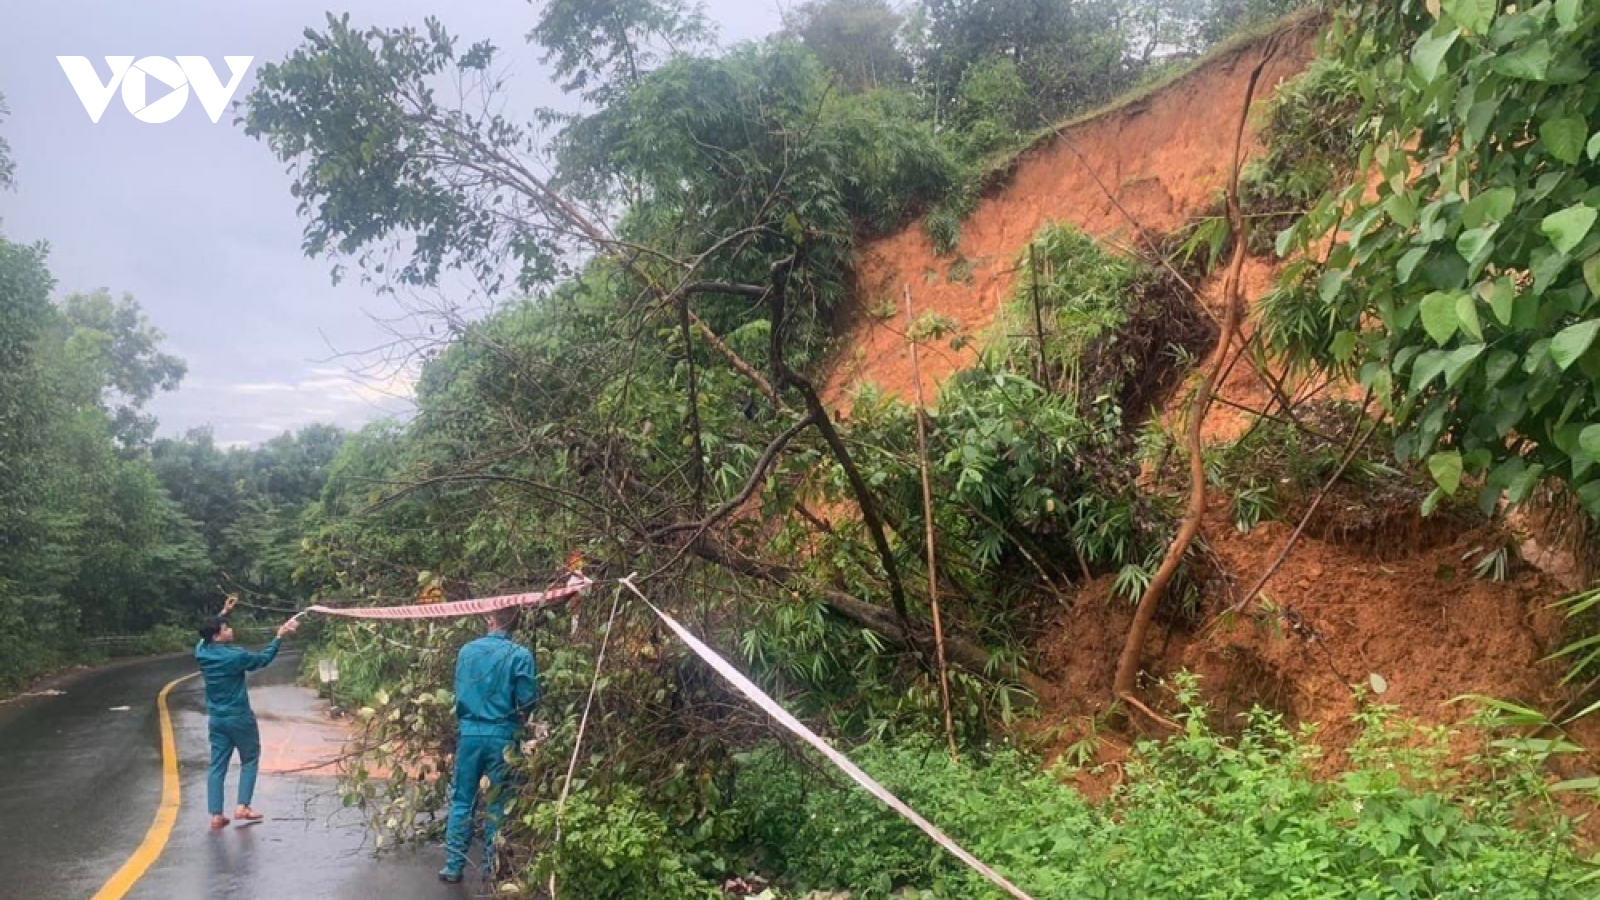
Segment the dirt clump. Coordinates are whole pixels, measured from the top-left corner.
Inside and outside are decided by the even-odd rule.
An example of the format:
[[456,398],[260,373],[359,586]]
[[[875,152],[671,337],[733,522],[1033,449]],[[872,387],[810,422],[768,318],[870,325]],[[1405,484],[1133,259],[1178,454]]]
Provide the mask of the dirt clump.
[[[1487,526],[1400,558],[1381,562],[1361,549],[1304,536],[1263,593],[1267,603],[1208,628],[1186,629],[1176,620],[1154,633],[1144,666],[1153,684],[1146,694],[1160,704],[1171,699],[1155,682],[1181,670],[1196,672],[1221,729],[1237,727],[1238,715],[1257,705],[1284,713],[1291,720],[1324,722],[1323,740],[1334,750],[1356,737],[1349,718],[1359,704],[1353,686],[1427,724],[1458,724],[1471,713],[1469,706],[1452,701],[1468,695],[1488,695],[1550,711],[1572,700],[1572,689],[1561,684],[1562,667],[1547,657],[1562,641],[1564,618],[1549,605],[1561,592],[1545,575],[1527,566],[1514,568],[1505,582],[1477,578],[1468,562],[1474,550],[1493,543],[1498,532]],[[1045,721],[1101,716],[1108,708],[1114,667],[1131,619],[1132,602],[1110,596],[1110,579],[1102,579],[1085,589],[1036,648],[1039,671],[1060,689],[1045,700]],[[1238,586],[1252,582],[1275,557],[1293,526],[1274,520],[1242,534],[1230,522],[1226,497],[1213,497],[1206,515],[1204,537],[1226,576],[1210,583],[1205,620],[1237,602]],[[1385,692],[1374,696],[1372,675],[1379,676]]]

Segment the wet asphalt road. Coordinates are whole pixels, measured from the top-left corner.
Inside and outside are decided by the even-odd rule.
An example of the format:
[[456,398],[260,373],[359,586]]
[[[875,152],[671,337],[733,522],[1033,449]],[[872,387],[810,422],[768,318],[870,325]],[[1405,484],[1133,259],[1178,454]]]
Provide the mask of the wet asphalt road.
[[[259,824],[210,832],[205,807],[205,771],[208,755],[203,698],[197,678],[180,684],[169,696],[179,759],[181,805],[176,826],[162,855],[127,896],[131,900],[334,900],[461,898],[483,893],[484,885],[444,886],[434,878],[442,854],[437,847],[376,856],[355,812],[341,808],[335,779],[327,772],[284,773],[289,768],[337,756],[341,733],[325,721],[311,692],[292,685],[299,661],[289,652],[251,681],[252,702],[261,725],[264,752],[254,806],[268,817]],[[45,686],[66,692],[62,695],[25,697],[0,705],[0,900],[88,900],[138,847],[153,819],[161,796],[161,750],[156,695],[164,684],[195,669],[188,656],[116,664]],[[228,781],[227,810],[233,808],[236,768]]]

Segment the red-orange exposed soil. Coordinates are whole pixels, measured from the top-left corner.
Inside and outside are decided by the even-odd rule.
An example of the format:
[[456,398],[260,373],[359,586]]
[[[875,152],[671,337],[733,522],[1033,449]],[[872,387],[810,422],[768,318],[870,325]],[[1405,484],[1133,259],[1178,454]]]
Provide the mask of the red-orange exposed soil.
[[[1146,655],[1146,669],[1158,678],[1185,669],[1199,673],[1220,722],[1257,704],[1285,712],[1294,721],[1326,722],[1325,741],[1335,750],[1354,735],[1348,714],[1356,707],[1350,686],[1380,675],[1387,687],[1380,700],[1428,723],[1457,723],[1470,711],[1449,701],[1466,694],[1486,694],[1554,711],[1573,700],[1559,664],[1544,660],[1561,643],[1563,619],[1548,605],[1569,591],[1549,577],[1524,564],[1505,583],[1477,579],[1472,569],[1480,551],[1503,537],[1488,525],[1433,523],[1411,527],[1409,513],[1348,518],[1378,523],[1372,536],[1310,529],[1264,592],[1276,613],[1241,619],[1199,635],[1191,623],[1159,623]],[[869,382],[902,399],[911,397],[911,372],[899,315],[875,319],[872,310],[900,307],[902,290],[909,286],[916,309],[954,319],[973,336],[990,327],[1013,282],[1017,258],[1038,228],[1052,221],[1070,221],[1114,247],[1126,248],[1135,232],[1089,173],[1091,167],[1141,228],[1170,232],[1215,203],[1224,182],[1246,79],[1263,48],[1257,43],[1237,48],[1154,95],[1066,129],[1066,138],[1046,141],[1023,155],[1008,181],[967,219],[958,258],[937,258],[920,226],[869,244],[859,254],[857,303],[825,387],[827,402],[846,408],[855,389]],[[1108,704],[1115,664],[1131,619],[1132,603],[1110,597],[1110,578],[1082,590],[1036,648],[1038,669],[1056,688],[1042,700],[1042,729],[1064,750]],[[1216,564],[1201,619],[1229,606],[1275,557],[1293,526],[1271,521],[1243,535],[1232,526],[1226,497],[1212,492],[1202,534]],[[1286,31],[1262,84],[1268,88],[1301,70],[1313,55],[1314,25],[1303,21]],[[1221,386],[1220,396],[1246,407],[1263,409],[1272,391],[1250,367],[1239,363]],[[1253,419],[1249,412],[1218,404],[1207,418],[1203,433],[1208,444],[1234,440]],[[972,349],[922,355],[926,389],[975,359]],[[1244,296],[1254,304],[1269,290],[1276,272],[1270,261],[1250,260],[1244,275]],[[1576,727],[1579,742],[1600,749],[1600,716]],[[1103,733],[1101,760],[1116,760],[1127,736]],[[1322,388],[1320,397],[1360,398],[1349,384]],[[1565,775],[1582,774],[1593,758],[1567,761]],[[1362,497],[1335,494],[1328,506],[1360,504]],[[1087,785],[1092,794],[1116,778],[1113,770]],[[1201,293],[1215,309],[1220,286],[1212,282]],[[1161,706],[1171,699],[1152,685],[1146,694]],[[1182,405],[1181,393],[1164,416],[1171,425]],[[1316,386],[1290,384],[1291,394]]]
[[[1176,624],[1154,640],[1146,668],[1164,675],[1184,668],[1200,673],[1216,706],[1237,713],[1257,704],[1289,713],[1293,718],[1338,719],[1355,707],[1347,684],[1366,683],[1375,672],[1388,683],[1382,702],[1393,703],[1426,720],[1453,723],[1465,714],[1447,702],[1465,694],[1487,694],[1551,710],[1565,700],[1558,664],[1543,661],[1561,634],[1562,618],[1548,603],[1561,593],[1540,573],[1525,567],[1504,583],[1478,579],[1472,572],[1475,552],[1491,544],[1492,532],[1466,532],[1453,541],[1379,563],[1359,548],[1303,537],[1264,592],[1278,613],[1236,620],[1202,635]],[[1086,589],[1041,650],[1043,672],[1092,713],[1109,695],[1113,661],[1125,634],[1132,604],[1109,597],[1107,582]],[[1237,591],[1265,570],[1293,528],[1280,522],[1267,522],[1243,535],[1228,520],[1226,498],[1216,498],[1208,510],[1204,537]],[[1211,615],[1237,599],[1218,589],[1207,603]]]
[[[1018,255],[1037,230],[1051,222],[1070,222],[1115,247],[1138,239],[1128,217],[1152,234],[1174,230],[1220,198],[1232,159],[1233,123],[1237,123],[1249,74],[1264,50],[1259,41],[1228,52],[1152,95],[1067,128],[1021,155],[1004,187],[983,200],[965,223],[957,256],[939,258],[919,223],[863,247],[858,258],[856,317],[842,337],[843,348],[824,387],[824,400],[845,408],[854,389],[869,382],[899,397],[911,397],[911,369],[900,315],[877,319],[871,313],[879,308],[903,310],[902,290],[909,286],[917,314],[931,312],[956,320],[964,333],[977,335],[992,324],[1014,281]],[[1313,55],[1314,26],[1302,22],[1287,33],[1265,71],[1259,96],[1304,69]],[[956,369],[975,360],[974,349],[923,354],[922,370],[928,392]]]

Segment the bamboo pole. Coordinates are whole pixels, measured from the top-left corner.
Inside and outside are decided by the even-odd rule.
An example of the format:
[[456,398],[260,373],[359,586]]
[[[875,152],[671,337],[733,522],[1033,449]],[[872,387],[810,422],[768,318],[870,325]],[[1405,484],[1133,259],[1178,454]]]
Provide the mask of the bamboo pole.
[[914,321],[910,288],[905,286],[906,334],[912,368],[916,407],[918,451],[925,524],[925,536],[929,597],[935,641],[937,673],[944,724],[948,744],[953,759],[959,756],[955,736],[937,579],[935,529],[927,446],[925,405],[923,395],[917,342],[912,333]]
[[1051,388],[1048,362],[1046,354],[1046,339],[1042,314],[1040,291],[1040,272],[1036,252],[1036,244],[1030,242],[1028,254],[1031,284],[1032,309],[1036,334],[1038,358],[1038,382],[1048,392]]

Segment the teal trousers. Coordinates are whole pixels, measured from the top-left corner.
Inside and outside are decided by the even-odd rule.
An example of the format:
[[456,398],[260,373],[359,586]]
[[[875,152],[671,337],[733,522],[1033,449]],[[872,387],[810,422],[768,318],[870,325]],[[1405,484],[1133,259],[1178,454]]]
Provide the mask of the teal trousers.
[[452,796],[446,835],[446,861],[443,873],[460,876],[465,869],[474,829],[474,819],[478,804],[480,783],[486,776],[488,780],[484,830],[484,868],[486,872],[491,868],[494,841],[509,795],[507,784],[508,767],[507,754],[515,742],[512,738],[493,736],[461,736],[457,747],[452,786]]
[[259,767],[260,751],[259,728],[253,715],[248,717],[210,717],[208,727],[211,751],[207,787],[208,812],[213,815],[223,815],[225,780],[233,755],[237,751],[240,762],[240,776],[238,788],[238,804],[246,806],[251,804]]

